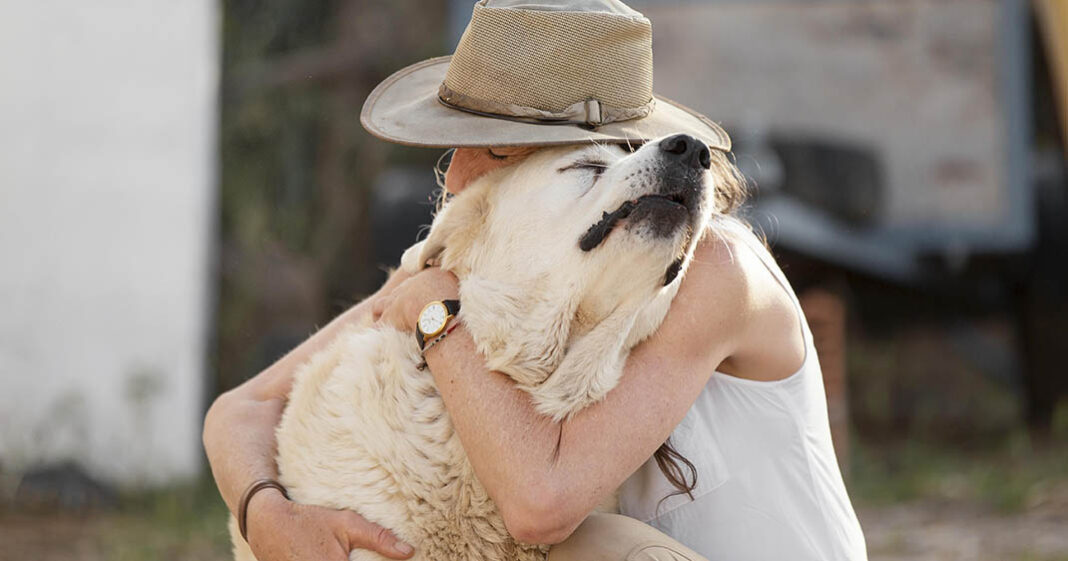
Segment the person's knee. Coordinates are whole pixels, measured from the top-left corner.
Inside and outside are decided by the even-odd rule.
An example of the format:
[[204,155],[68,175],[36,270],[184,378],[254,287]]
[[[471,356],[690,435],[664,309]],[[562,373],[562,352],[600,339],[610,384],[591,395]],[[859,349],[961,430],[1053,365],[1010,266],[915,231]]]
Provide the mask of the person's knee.
[[568,539],[552,547],[549,552],[548,561],[707,561],[705,558],[658,530],[633,518],[614,514],[593,513],[589,516]]

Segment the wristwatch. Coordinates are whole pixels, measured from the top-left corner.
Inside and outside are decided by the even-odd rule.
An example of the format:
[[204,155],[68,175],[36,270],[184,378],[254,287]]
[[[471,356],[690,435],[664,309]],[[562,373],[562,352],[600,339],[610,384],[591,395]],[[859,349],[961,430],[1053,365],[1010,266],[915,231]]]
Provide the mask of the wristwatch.
[[425,349],[429,342],[442,334],[452,319],[456,316],[460,309],[460,302],[456,300],[432,301],[424,307],[418,318],[416,326],[416,337],[421,350]]

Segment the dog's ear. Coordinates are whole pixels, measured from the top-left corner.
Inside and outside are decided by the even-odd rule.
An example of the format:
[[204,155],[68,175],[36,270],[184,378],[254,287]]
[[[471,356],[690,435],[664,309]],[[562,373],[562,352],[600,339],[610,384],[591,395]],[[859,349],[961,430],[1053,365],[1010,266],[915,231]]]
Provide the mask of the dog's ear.
[[524,388],[531,394],[537,411],[557,421],[567,418],[583,408],[599,401],[618,383],[628,351],[626,344],[635,319],[635,313],[623,305],[598,324],[591,330],[572,341],[562,361],[553,373],[541,384]]
[[426,239],[411,246],[402,255],[401,266],[406,272],[414,273],[426,268],[431,261],[441,259],[441,265],[460,275],[462,271],[455,270],[462,267],[462,258],[483,227],[488,204],[486,197],[486,189],[472,186],[452,198],[444,204],[433,220],[430,231]]

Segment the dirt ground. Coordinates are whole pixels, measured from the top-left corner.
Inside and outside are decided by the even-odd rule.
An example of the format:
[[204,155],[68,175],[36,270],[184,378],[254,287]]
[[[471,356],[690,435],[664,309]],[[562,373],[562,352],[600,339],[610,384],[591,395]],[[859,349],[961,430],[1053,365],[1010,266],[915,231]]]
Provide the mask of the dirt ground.
[[[1068,561],[1068,510],[1062,505],[1041,505],[1010,515],[1004,515],[978,506],[925,501],[900,505],[861,508],[858,512],[867,537],[870,561]],[[229,558],[222,514],[214,511],[211,516],[199,519],[195,529],[160,527],[152,522],[152,516],[143,517],[119,514],[72,517],[0,515],[0,561],[84,561],[171,560],[221,561]]]
[[864,529],[871,561],[1068,561],[1068,510],[1061,508],[1037,508],[1007,516],[971,505],[957,505],[926,502],[877,508],[861,508],[858,513]]
[[98,514],[86,516],[53,516],[8,514],[0,516],[0,561],[185,561],[220,561],[230,557],[224,540],[225,520],[218,521],[219,532],[205,531],[195,533],[175,532],[166,527],[152,527],[146,518],[112,514]]

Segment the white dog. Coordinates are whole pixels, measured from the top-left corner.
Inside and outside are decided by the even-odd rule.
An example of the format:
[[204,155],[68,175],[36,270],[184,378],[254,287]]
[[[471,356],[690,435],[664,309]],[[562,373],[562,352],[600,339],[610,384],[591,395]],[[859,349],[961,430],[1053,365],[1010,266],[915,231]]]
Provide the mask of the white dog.
[[[617,384],[628,350],[652,333],[662,321],[715,206],[708,148],[690,136],[676,135],[649,143],[632,153],[620,146],[583,145],[539,150],[519,164],[488,173],[447,202],[435,218],[428,238],[405,252],[401,267],[414,273],[434,258],[460,278],[460,316],[490,368],[507,374],[530,395],[538,411],[559,421],[600,400]],[[277,436],[280,479],[294,501],[352,510],[389,529],[416,549],[415,560],[543,560],[545,547],[520,544],[510,537],[495,506],[473,472],[429,371],[417,369],[421,353],[412,334],[370,324],[349,329],[299,370]],[[230,523],[237,560],[253,561],[252,553]],[[355,550],[351,560],[384,560],[371,551]]]

